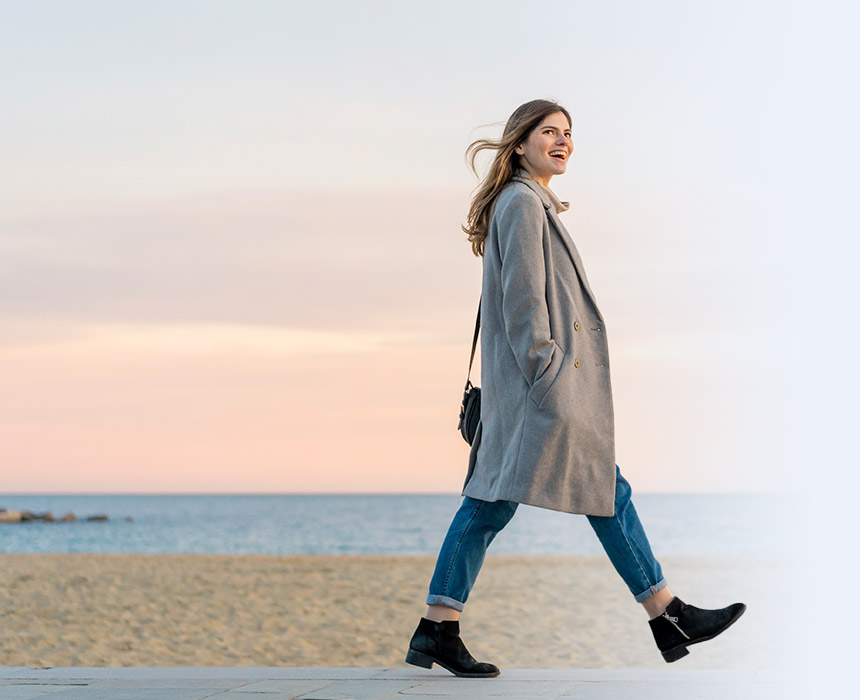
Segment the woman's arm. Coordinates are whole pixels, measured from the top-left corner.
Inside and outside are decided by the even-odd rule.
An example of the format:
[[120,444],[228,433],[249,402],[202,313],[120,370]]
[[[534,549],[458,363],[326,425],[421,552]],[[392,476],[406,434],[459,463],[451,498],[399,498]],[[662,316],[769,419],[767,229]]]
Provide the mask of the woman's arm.
[[[497,232],[501,263],[502,305],[505,329],[517,363],[531,388],[551,366],[550,375],[556,375],[564,353],[551,337],[549,314],[546,301],[546,273],[543,246],[543,226],[546,215],[542,202],[530,192],[518,189],[497,213]],[[543,395],[534,398],[539,405]],[[551,377],[545,388],[551,383]]]

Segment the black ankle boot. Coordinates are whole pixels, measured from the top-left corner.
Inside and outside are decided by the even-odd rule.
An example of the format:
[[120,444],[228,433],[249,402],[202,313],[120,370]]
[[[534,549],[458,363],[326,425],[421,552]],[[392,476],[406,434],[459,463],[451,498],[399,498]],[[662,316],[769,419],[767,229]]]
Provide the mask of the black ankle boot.
[[459,621],[435,622],[422,617],[410,642],[409,649],[405,659],[407,663],[425,668],[431,668],[434,662],[457,676],[466,677],[494,677],[499,675],[500,671],[494,664],[477,662],[468,651],[459,636]]
[[736,603],[724,608],[712,610],[699,608],[686,604],[675,595],[662,615],[648,621],[656,642],[666,662],[673,662],[688,654],[687,646],[712,639],[725,630],[739,618],[746,608],[744,603]]

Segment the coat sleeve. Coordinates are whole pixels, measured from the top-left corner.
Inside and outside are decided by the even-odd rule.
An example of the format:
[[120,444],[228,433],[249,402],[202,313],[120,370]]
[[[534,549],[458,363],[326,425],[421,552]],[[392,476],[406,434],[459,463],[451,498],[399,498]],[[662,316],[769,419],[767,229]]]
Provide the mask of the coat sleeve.
[[558,373],[565,354],[551,336],[549,313],[546,300],[546,271],[543,247],[543,227],[546,215],[542,202],[531,192],[518,190],[504,203],[503,208],[494,214],[501,264],[502,310],[506,334],[516,360],[530,388],[529,395],[538,406]]

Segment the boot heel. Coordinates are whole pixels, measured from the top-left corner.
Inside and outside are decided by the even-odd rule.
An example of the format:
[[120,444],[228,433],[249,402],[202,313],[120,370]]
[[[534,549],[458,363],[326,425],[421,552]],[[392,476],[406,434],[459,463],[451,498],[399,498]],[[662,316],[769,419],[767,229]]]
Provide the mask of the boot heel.
[[689,652],[687,648],[683,646],[662,652],[663,657],[666,662],[673,662],[689,654]]
[[405,659],[407,663],[424,668],[431,669],[434,661],[431,657],[427,655],[412,649],[409,649]]

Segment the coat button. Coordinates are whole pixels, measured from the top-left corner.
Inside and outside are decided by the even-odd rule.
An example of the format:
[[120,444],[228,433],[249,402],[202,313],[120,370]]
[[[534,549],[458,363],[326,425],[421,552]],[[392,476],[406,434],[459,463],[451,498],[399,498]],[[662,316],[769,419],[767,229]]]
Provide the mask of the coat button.
[[580,366],[580,361],[577,359],[575,359],[574,362],[574,366],[577,368],[581,367]]
[[580,325],[578,321],[575,321],[574,326],[574,328],[577,332],[580,328]]

